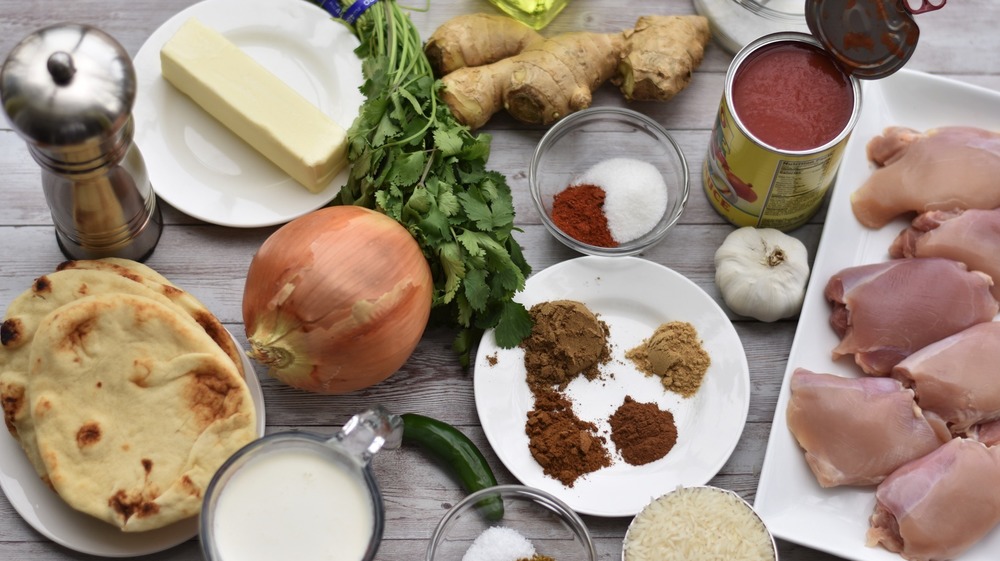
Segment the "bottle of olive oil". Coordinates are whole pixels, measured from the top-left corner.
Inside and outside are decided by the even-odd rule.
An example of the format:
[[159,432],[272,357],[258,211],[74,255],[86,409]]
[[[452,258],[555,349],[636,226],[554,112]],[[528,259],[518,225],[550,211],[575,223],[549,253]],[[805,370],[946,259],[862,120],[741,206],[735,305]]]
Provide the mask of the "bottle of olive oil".
[[542,28],[549,24],[555,16],[559,14],[570,0],[488,0],[505,13],[537,30]]

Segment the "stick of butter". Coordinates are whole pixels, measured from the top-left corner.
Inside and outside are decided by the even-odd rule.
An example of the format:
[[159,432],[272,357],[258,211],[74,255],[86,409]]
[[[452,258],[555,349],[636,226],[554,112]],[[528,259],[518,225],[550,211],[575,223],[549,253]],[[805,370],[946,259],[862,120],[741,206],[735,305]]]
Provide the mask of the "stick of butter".
[[165,43],[160,52],[162,76],[233,132],[312,192],[320,192],[347,163],[347,143],[344,129],[323,112],[229,41],[223,35],[193,18],[185,22],[172,38]]

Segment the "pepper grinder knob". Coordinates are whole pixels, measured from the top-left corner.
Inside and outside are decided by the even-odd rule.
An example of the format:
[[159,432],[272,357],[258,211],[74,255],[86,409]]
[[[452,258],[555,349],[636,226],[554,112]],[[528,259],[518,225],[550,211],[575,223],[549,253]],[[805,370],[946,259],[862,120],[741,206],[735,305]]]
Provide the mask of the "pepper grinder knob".
[[66,86],[71,82],[76,70],[71,56],[67,53],[63,51],[59,51],[52,54],[47,61],[47,68],[55,84],[62,86]]
[[42,186],[53,220],[57,241],[63,253],[70,259],[117,257],[142,260],[150,255],[158,242],[162,228],[161,214],[141,154],[133,141],[134,124],[131,113],[136,93],[136,79],[130,56],[114,38],[90,25],[60,24],[40,29],[26,37],[13,49],[0,70],[0,103],[14,130],[27,142],[29,153],[41,167]]

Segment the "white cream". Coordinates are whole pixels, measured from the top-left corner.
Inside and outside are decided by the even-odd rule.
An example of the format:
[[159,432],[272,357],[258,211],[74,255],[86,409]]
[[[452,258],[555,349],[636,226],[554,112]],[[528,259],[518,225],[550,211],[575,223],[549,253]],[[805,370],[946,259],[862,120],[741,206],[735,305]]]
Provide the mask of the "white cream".
[[359,561],[363,559],[374,529],[374,514],[369,492],[363,480],[340,465],[312,452],[291,450],[267,453],[239,468],[224,487],[217,501],[213,525],[214,540],[222,559],[242,561],[271,561],[282,559],[301,561]]

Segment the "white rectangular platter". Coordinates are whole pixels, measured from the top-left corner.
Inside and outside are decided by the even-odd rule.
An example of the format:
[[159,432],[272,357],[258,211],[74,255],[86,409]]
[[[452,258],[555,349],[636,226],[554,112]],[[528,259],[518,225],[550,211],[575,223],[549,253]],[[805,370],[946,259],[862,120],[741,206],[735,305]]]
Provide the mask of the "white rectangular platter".
[[[785,414],[789,395],[788,380],[794,368],[801,367],[816,371],[856,377],[859,372],[850,357],[833,362],[831,351],[839,341],[828,322],[831,308],[822,294],[829,277],[846,267],[886,260],[891,242],[910,222],[903,217],[876,231],[859,225],[850,208],[850,194],[861,185],[873,169],[866,156],[866,143],[888,126],[899,125],[921,130],[948,125],[969,125],[1000,131],[1000,93],[920,72],[903,70],[885,79],[863,83],[861,116],[848,144],[833,191],[822,237],[818,248],[777,405],[755,501],[755,506],[774,536],[855,561],[899,561],[903,558],[882,548],[865,546],[865,535],[875,502],[873,488],[820,488],[804,460],[803,454],[787,427]],[[1000,556],[1000,528],[961,556],[960,561],[996,561]]]

